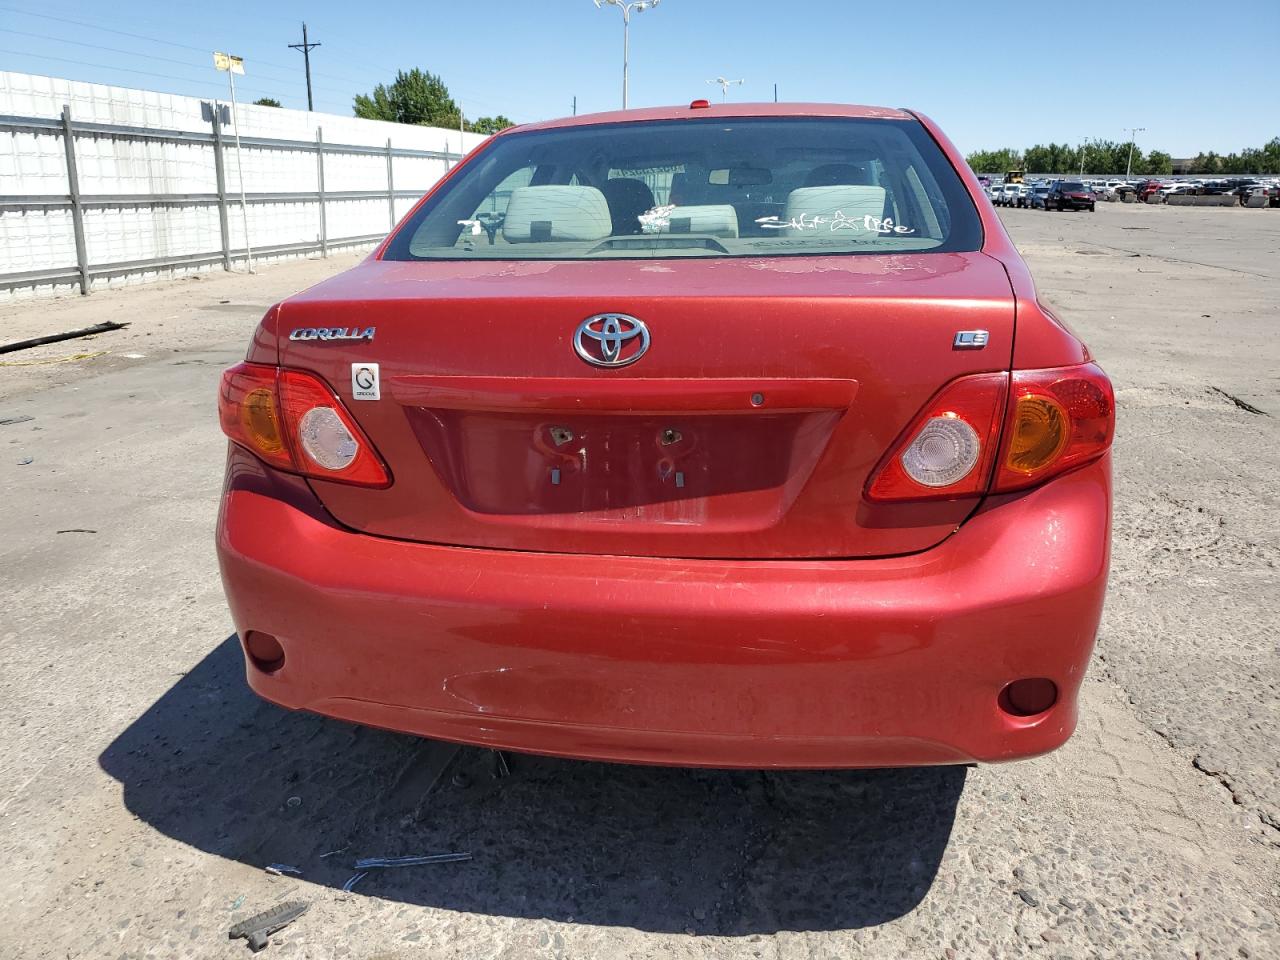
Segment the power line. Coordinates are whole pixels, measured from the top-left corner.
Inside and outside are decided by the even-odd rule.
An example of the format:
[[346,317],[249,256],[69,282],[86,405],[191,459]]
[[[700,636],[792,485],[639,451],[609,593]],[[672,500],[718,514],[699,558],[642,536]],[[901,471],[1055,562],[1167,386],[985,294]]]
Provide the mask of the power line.
[[[195,67],[190,61],[164,57],[148,53],[144,54],[133,51],[86,42],[54,37],[6,28],[0,28],[0,33],[4,33],[83,47],[96,49],[128,56],[145,56],[148,60],[175,64],[187,67]],[[36,54],[27,54],[31,56],[39,56]]]
[[[7,5],[0,5],[0,10],[36,18],[197,52],[206,57],[209,52],[206,48],[106,26],[93,22],[31,11]],[[313,76],[352,84],[362,89],[370,81],[317,70]],[[151,56],[85,42],[65,40],[55,37],[44,37],[51,41],[68,43],[136,56]],[[250,57],[256,73],[263,67],[274,68],[288,75],[293,75],[294,67]],[[396,72],[385,66],[345,58],[347,63],[390,76]],[[499,106],[491,100],[471,95],[470,91],[456,90],[457,94],[469,101],[493,108]],[[84,66],[95,66],[143,75],[159,76],[169,79],[186,79],[119,67],[85,63]],[[348,91],[325,85],[315,84],[315,89],[324,90],[348,99],[355,95]],[[43,57],[52,61],[80,63],[56,57]],[[153,57],[167,62],[182,63],[168,58]],[[284,81],[288,76],[266,78]],[[277,91],[254,90],[260,93],[270,94]],[[37,57],[41,55],[24,53],[23,55]],[[25,36],[40,37],[36,33]],[[21,31],[6,31],[16,33]]]
[[[149,52],[145,53],[93,43],[5,28],[0,28],[0,32],[58,43],[99,50],[134,57],[144,57],[150,60],[175,64],[203,71],[203,66],[186,60],[160,56]],[[315,85],[317,89],[335,94],[345,99],[350,95],[348,90],[324,85]],[[274,77],[269,74],[258,71],[258,61],[251,61],[255,73],[267,80],[283,82],[287,82],[285,78]],[[27,56],[39,56],[39,54],[28,53]]]
[[[93,63],[76,59],[64,58],[43,54],[35,54],[23,51],[0,49],[1,54],[79,65],[80,66],[119,71],[138,75],[155,77],[189,83],[209,84],[213,81],[198,80],[191,78],[121,67],[113,64],[105,64]],[[250,92],[259,93],[268,95],[273,92],[259,88],[245,87]]]

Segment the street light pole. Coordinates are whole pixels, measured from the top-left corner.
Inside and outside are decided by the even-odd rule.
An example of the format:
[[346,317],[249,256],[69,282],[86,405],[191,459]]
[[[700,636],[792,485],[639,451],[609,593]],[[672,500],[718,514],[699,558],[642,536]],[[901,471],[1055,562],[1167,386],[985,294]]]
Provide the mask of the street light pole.
[[1128,158],[1126,168],[1126,180],[1131,174],[1132,157],[1134,146],[1134,142],[1137,132],[1145,132],[1145,128],[1129,128],[1131,135],[1129,145]]
[[719,76],[718,78],[705,81],[709,84],[720,85],[722,89],[722,102],[727,101],[727,91],[730,85],[741,85],[745,83],[745,79],[731,80]]
[[630,16],[632,11],[639,13],[651,8],[656,8],[661,0],[632,0],[628,2],[621,0],[593,0],[597,9],[602,8],[604,4],[616,7],[622,12],[624,31],[623,74],[623,110],[627,109],[629,104],[629,30]]

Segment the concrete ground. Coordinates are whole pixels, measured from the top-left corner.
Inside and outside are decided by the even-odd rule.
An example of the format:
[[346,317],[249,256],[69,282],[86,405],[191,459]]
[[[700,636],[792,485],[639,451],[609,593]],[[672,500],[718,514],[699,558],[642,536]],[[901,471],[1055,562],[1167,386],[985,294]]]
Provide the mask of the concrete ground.
[[[55,302],[0,307],[0,342],[120,317],[128,330],[8,355],[0,362],[61,361],[0,368],[0,564],[4,583],[0,684],[0,898],[7,906],[0,957],[236,957],[247,948],[225,937],[231,923],[284,900],[308,900],[311,911],[277,936],[267,956],[377,958],[912,957],[1280,958],[1280,482],[1280,211],[1102,205],[1095,214],[1002,211],[1046,296],[1088,340],[1117,385],[1115,557],[1108,606],[1077,735],[1060,752],[1025,763],[977,768],[760,774],[614,766],[513,756],[510,777],[494,779],[487,754],[464,749],[439,779],[450,752],[438,744],[278,710],[247,693],[211,545],[224,451],[213,408],[218,371],[242,356],[250,329],[269,303],[352,262],[352,257],[275,266],[255,277],[213,276]],[[376,873],[344,894],[354,857],[468,850],[473,861]],[[270,876],[264,865],[296,864],[302,876]]]

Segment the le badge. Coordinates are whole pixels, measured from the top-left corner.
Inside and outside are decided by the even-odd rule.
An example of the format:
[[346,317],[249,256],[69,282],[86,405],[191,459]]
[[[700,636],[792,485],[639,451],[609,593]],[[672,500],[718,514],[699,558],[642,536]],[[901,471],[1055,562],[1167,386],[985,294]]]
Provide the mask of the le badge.
[[352,384],[352,400],[380,400],[380,388],[379,367],[378,363],[353,363],[351,368]]

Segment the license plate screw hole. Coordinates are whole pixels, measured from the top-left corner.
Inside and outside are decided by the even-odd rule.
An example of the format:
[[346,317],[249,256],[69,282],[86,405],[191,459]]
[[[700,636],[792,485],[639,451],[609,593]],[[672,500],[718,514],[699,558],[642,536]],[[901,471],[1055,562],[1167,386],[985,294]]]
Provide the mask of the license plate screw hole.
[[567,443],[571,442],[574,438],[573,432],[567,428],[558,426],[554,426],[548,429],[553,442],[556,446],[562,446]]
[[675,429],[667,428],[661,433],[661,441],[663,445],[670,445],[678,443],[682,440],[682,434]]
[[750,401],[753,406],[761,406],[764,402],[764,393],[756,392],[750,396]]

